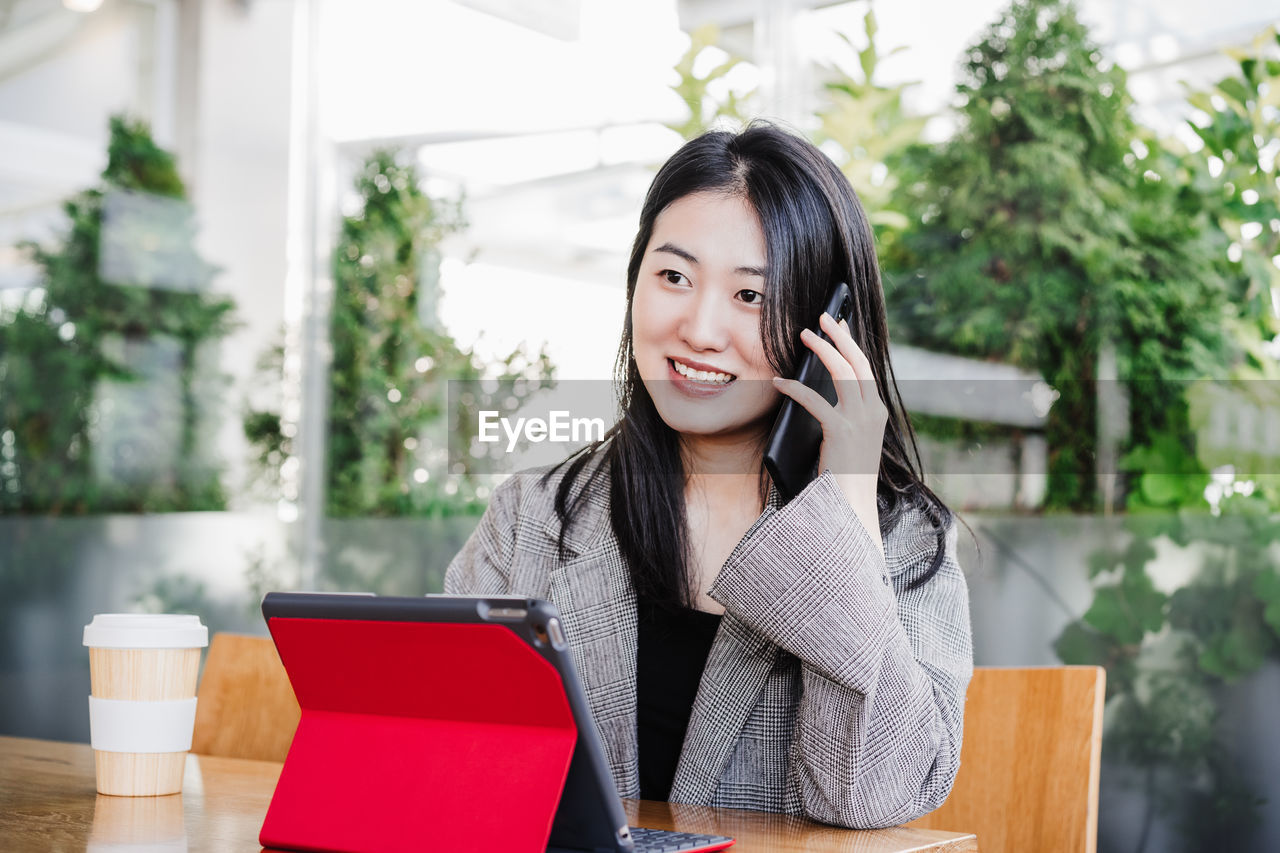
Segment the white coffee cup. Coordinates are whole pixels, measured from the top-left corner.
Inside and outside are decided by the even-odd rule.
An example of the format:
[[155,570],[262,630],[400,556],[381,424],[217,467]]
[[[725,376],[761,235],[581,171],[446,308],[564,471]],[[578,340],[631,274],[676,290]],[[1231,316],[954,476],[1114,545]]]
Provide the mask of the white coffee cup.
[[91,676],[90,715],[91,744],[95,752],[97,791],[103,795],[154,796],[181,792],[186,753],[190,750],[195,719],[197,679],[202,648],[208,645],[208,631],[197,616],[166,614],[99,614],[85,627],[83,643],[89,648]]

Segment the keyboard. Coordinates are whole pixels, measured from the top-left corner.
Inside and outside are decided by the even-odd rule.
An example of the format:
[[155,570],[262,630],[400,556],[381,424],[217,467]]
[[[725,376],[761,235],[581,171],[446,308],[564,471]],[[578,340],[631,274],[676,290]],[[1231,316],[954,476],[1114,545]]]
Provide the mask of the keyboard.
[[732,838],[720,836],[677,832],[645,828],[631,827],[630,832],[635,845],[635,853],[676,853],[680,851],[718,850],[732,843]]

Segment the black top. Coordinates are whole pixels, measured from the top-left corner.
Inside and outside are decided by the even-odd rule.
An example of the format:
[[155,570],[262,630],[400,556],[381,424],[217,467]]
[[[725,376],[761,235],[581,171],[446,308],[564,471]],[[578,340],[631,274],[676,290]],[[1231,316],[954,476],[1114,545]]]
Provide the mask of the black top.
[[640,795],[643,800],[668,800],[695,696],[706,661],[721,619],[720,615],[689,609],[667,609],[640,598],[637,603],[638,623],[637,656],[637,712]]

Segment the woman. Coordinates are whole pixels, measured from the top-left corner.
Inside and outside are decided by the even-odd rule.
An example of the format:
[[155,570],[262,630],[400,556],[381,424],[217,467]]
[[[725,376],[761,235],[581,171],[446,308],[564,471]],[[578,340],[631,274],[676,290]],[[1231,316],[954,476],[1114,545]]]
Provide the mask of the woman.
[[[740,133],[712,132],[688,142],[662,167],[649,189],[628,267],[627,314],[617,365],[623,416],[601,441],[555,466],[512,477],[496,489],[486,515],[446,573],[445,592],[548,597],[558,608],[621,796],[793,813],[856,829],[899,825],[943,803],[959,765],[965,692],[973,669],[967,588],[956,558],[954,516],[924,484],[907,451],[916,447],[889,363],[885,311],[872,235],[855,192],[831,161],[805,140],[768,124],[754,123]],[[823,425],[817,477],[785,505],[762,468],[763,445],[784,395],[791,397]],[[786,378],[809,349],[818,354],[839,385],[838,405]],[[848,282],[854,298],[852,329],[823,316],[820,326],[835,346],[802,329],[818,317],[835,282]]]

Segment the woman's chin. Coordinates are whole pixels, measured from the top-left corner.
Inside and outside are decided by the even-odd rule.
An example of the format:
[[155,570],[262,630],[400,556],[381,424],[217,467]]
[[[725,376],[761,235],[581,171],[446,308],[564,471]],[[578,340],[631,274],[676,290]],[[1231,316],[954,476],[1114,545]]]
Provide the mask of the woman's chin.
[[771,419],[766,422],[760,417],[744,417],[740,414],[733,417],[726,417],[727,413],[722,407],[672,406],[659,406],[659,413],[668,427],[686,439],[728,442],[739,440],[745,443],[759,442],[773,424]]
[[776,409],[776,390],[763,399],[758,389],[751,386],[765,384],[760,382],[746,383],[738,389],[736,381],[726,392],[709,398],[690,398],[672,383],[653,383],[649,389],[655,407],[665,423],[676,432],[692,437],[718,438],[727,439],[736,436],[750,438],[770,429]]

